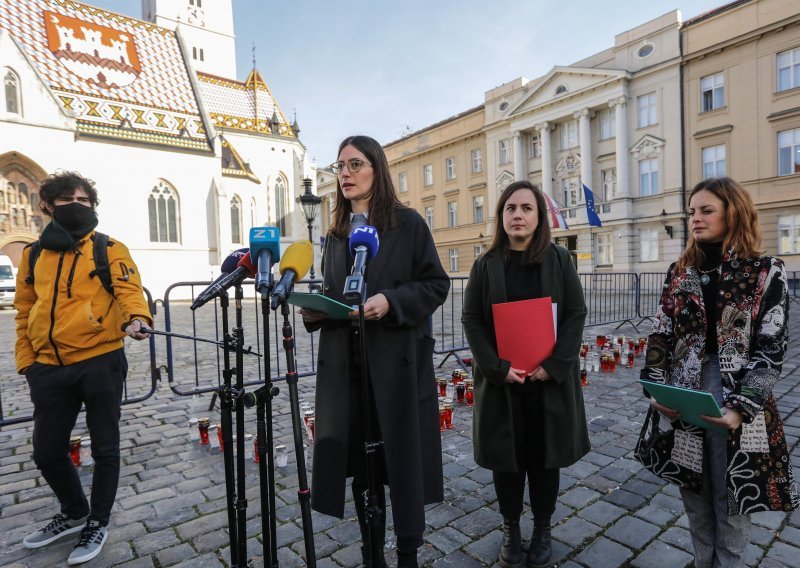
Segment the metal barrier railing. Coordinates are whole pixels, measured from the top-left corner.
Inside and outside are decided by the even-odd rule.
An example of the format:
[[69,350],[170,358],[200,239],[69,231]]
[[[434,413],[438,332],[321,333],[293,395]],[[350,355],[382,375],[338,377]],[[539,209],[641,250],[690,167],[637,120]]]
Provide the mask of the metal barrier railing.
[[788,284],[789,292],[788,290],[789,298],[790,302],[796,302],[800,303],[800,271],[787,271]]
[[639,298],[639,282],[636,274],[630,273],[580,273],[579,277],[583,288],[584,298],[588,312],[585,327],[589,327],[614,323],[619,323],[618,328],[627,322],[636,328],[634,321],[638,318]]
[[[125,342],[125,351],[129,365],[128,374],[123,386],[123,405],[132,404],[146,400],[154,394],[160,380],[160,370],[157,364],[156,336],[151,336],[147,342]],[[26,395],[28,387],[25,377],[16,374],[11,377],[0,382],[0,429],[7,426],[31,421],[33,409],[30,397],[20,394],[25,391]],[[157,305],[148,289],[144,287],[144,292],[154,319],[157,313]],[[11,392],[15,397],[3,397],[4,392]],[[13,352],[9,355],[13,357]]]

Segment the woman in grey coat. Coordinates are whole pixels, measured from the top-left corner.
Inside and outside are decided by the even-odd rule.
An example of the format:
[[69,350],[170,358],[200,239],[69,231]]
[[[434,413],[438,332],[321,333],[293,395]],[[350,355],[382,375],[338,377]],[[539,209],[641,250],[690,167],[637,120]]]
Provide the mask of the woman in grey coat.
[[[475,399],[473,430],[475,461],[481,466],[492,470],[500,511],[503,517],[503,538],[499,561],[502,566],[518,566],[523,560],[519,520],[522,511],[524,487],[527,478],[534,521],[534,530],[525,562],[528,567],[547,566],[551,555],[550,518],[554,510],[559,488],[559,468],[573,464],[590,450],[579,372],[579,352],[586,312],[580,281],[567,251],[551,243],[544,195],[526,180],[510,184],[500,196],[496,211],[496,231],[492,244],[473,266],[465,293],[462,320],[474,361]],[[557,305],[557,332],[554,353],[530,373],[514,368],[498,355],[492,312],[492,304],[548,297]]]
[[[384,447],[377,455],[379,480],[389,486],[397,544],[398,567],[417,566],[416,554],[425,528],[424,505],[443,500],[443,486],[438,405],[432,358],[434,341],[430,334],[429,316],[446,300],[450,282],[441,265],[429,229],[417,212],[401,205],[395,194],[387,161],[379,142],[363,135],[346,138],[339,147],[339,161],[333,165],[338,183],[332,223],[325,242],[322,265],[324,295],[345,303],[343,288],[353,262],[347,242],[352,228],[366,223],[377,228],[381,242],[376,256],[366,265],[367,297],[364,308],[366,322],[367,366],[373,398],[370,410]],[[343,518],[346,477],[353,477],[352,489],[364,545],[362,549],[366,565],[369,555],[363,495],[367,488],[361,385],[361,369],[358,332],[352,322],[327,319],[319,312],[300,310],[308,331],[320,329],[316,400],[311,507],[322,513]],[[381,535],[385,530],[385,514],[381,520]],[[378,496],[383,509],[382,489]]]

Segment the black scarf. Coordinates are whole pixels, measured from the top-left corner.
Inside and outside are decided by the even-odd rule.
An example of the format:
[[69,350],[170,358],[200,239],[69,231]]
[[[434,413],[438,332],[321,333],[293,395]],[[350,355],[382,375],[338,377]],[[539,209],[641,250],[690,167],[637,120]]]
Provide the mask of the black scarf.
[[[77,243],[92,231],[97,226],[98,222],[96,215],[92,215],[91,219],[85,220],[81,224],[68,228],[61,224],[54,218],[44,229],[40,237],[40,242],[43,249],[51,250],[60,252],[77,249]],[[86,207],[78,204],[79,207]]]

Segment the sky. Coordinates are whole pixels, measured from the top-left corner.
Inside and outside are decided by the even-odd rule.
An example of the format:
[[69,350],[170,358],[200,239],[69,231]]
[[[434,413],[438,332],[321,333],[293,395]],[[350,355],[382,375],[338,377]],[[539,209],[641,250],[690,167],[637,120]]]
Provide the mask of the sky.
[[[520,77],[535,79],[557,65],[568,65],[613,46],[615,35],[677,9],[685,20],[727,3],[723,0],[403,0],[351,0],[343,3],[331,0],[234,0],[238,79],[243,80],[252,68],[252,48],[254,44],[258,69],[289,121],[295,114],[301,130],[300,139],[319,168],[334,162],[340,141],[351,134],[367,134],[384,144],[483,103],[486,91]],[[89,4],[139,18],[141,14],[141,0],[83,0]]]

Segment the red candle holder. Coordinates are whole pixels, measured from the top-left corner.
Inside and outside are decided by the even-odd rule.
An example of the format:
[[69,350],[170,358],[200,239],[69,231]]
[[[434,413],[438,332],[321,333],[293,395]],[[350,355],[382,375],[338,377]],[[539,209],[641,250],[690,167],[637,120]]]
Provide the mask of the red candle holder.
[[465,397],[466,401],[466,405],[469,407],[473,406],[474,402],[474,388],[470,386],[466,390]]
[[200,445],[209,445],[209,418],[205,417],[198,420],[198,428],[200,436]]
[[460,382],[456,386],[455,391],[456,389],[456,401],[459,403],[464,403],[465,397],[466,387],[464,383]]
[[447,392],[447,386],[448,382],[446,378],[441,378],[437,380],[437,381],[439,392],[439,396],[444,397],[446,396]]
[[587,371],[585,368],[581,368],[580,374],[581,386],[584,387],[588,385],[589,384],[588,380]]
[[260,463],[260,460],[258,444],[258,435],[256,434],[253,439],[254,449],[253,460],[256,464]]
[[444,425],[445,429],[452,429],[453,409],[453,403],[451,399],[446,399],[443,405],[444,409]]
[[70,439],[70,455],[73,465],[80,468],[81,462],[80,450],[81,448],[81,436],[71,436]]
[[628,353],[627,360],[627,368],[633,368],[634,366],[634,360],[635,356],[633,351],[629,351]]

